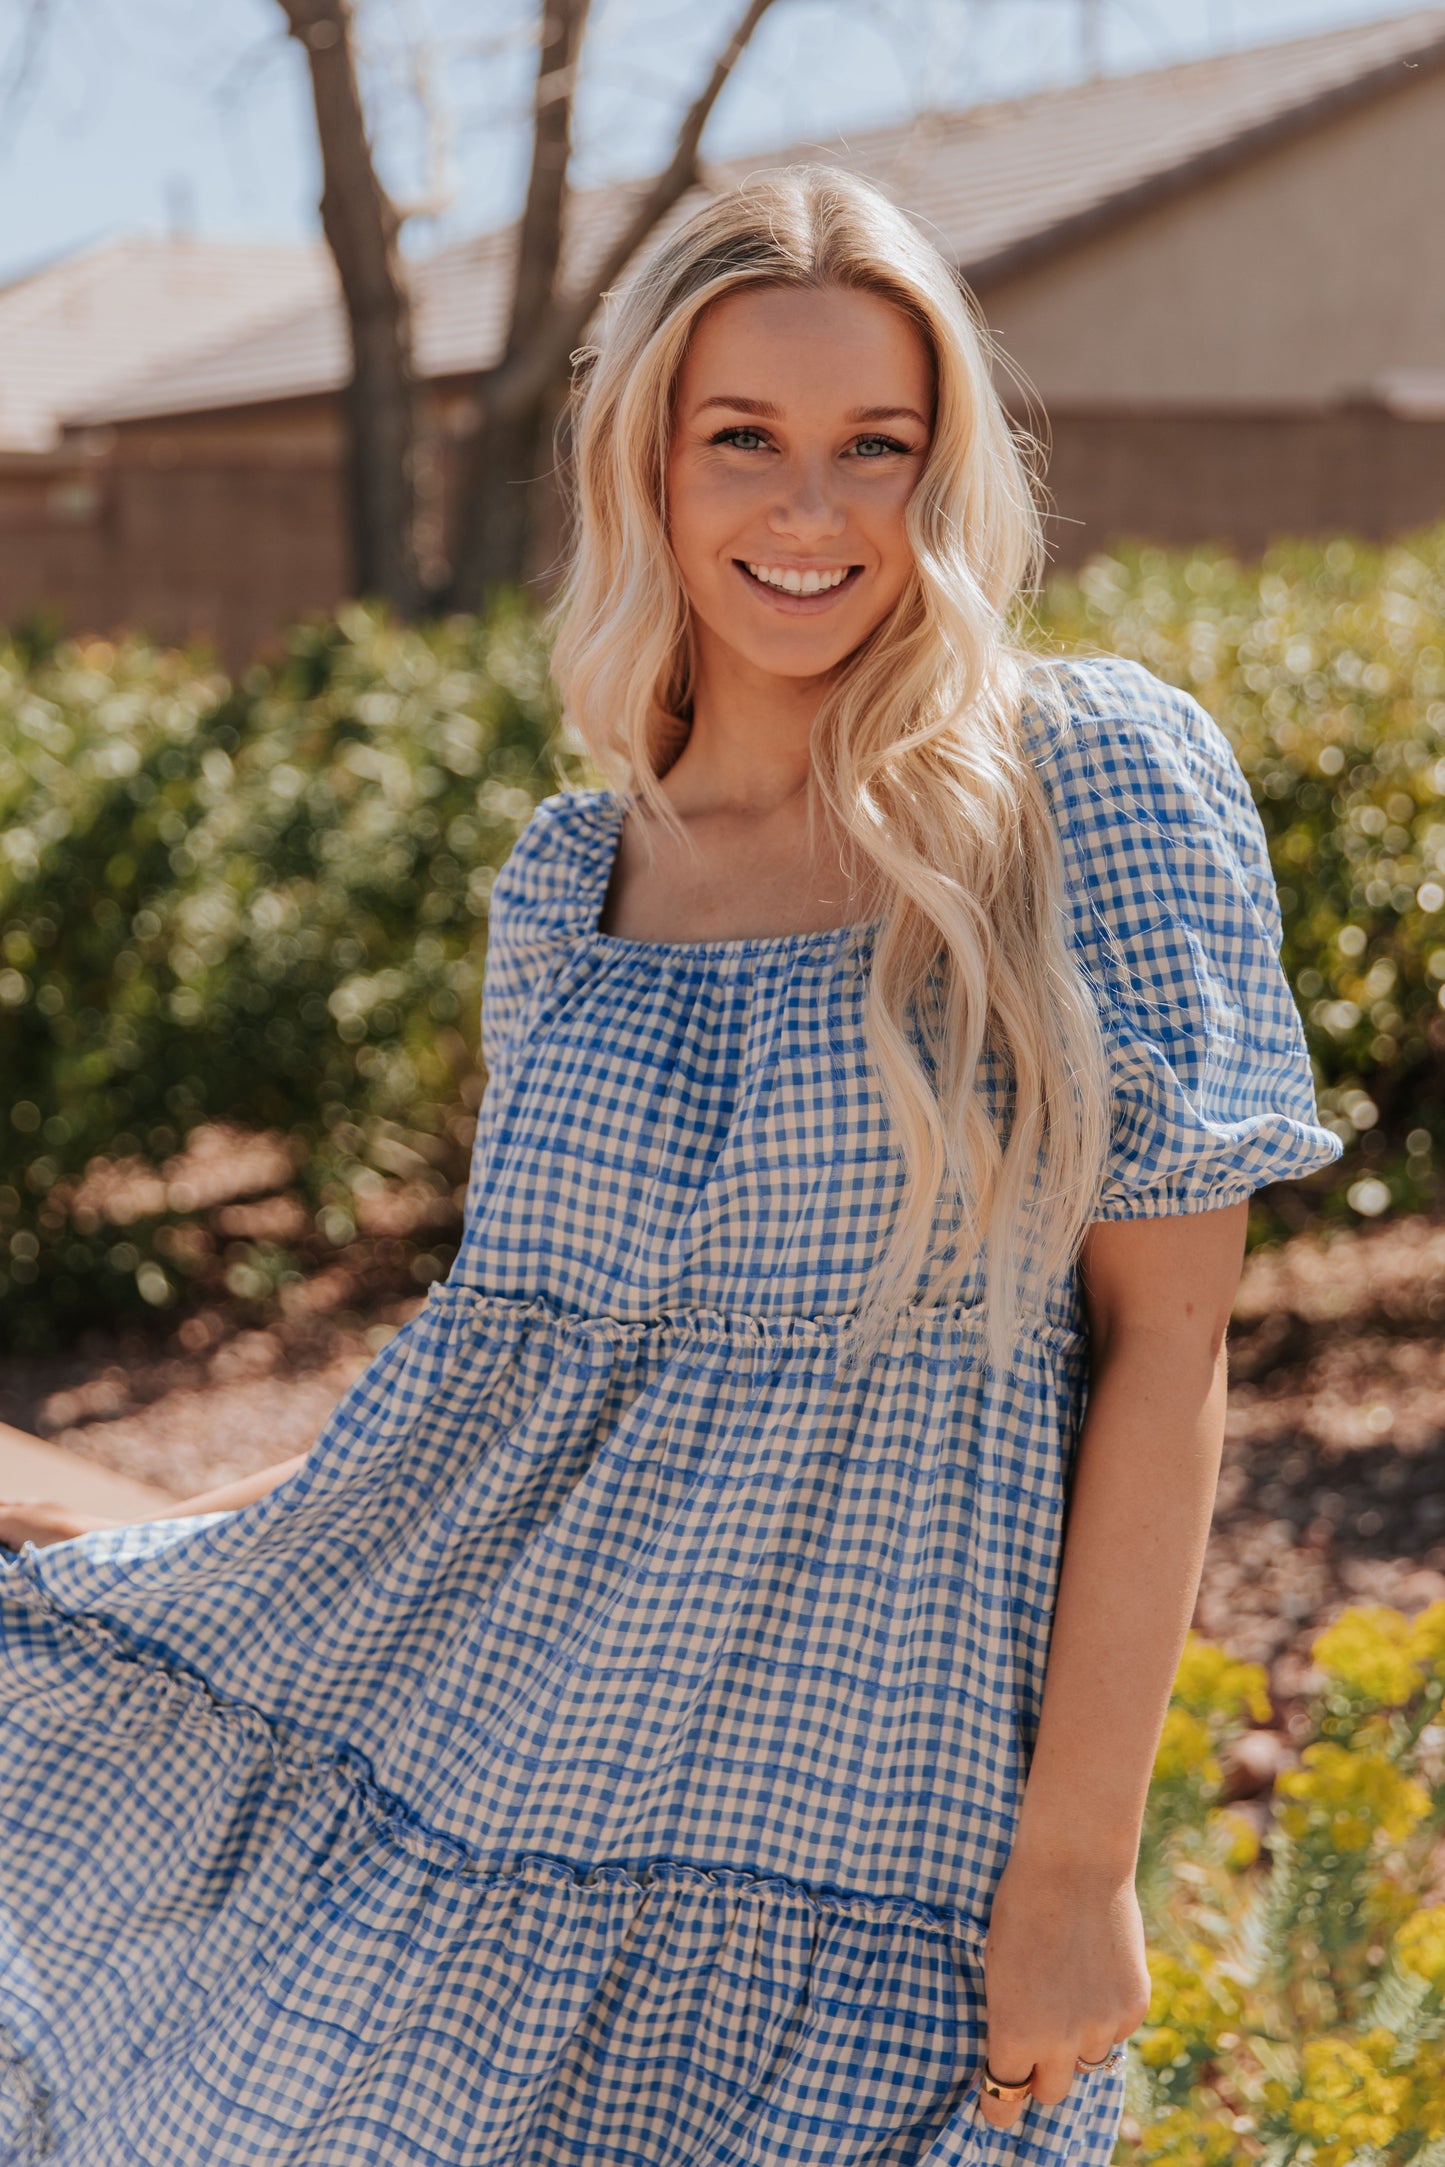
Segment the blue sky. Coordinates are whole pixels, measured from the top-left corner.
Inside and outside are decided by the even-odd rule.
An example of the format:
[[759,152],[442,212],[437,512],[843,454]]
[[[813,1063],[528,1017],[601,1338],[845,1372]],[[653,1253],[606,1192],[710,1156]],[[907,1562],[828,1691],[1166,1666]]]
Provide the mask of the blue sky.
[[[181,229],[216,237],[298,239],[317,232],[317,174],[304,63],[282,32],[278,0],[52,0],[47,39],[21,80],[28,0],[0,0],[0,280],[103,237]],[[1064,80],[1079,73],[1081,0],[779,0],[719,107],[706,145],[717,152],[747,150]],[[419,250],[502,221],[514,211],[525,171],[525,124],[535,0],[360,0],[369,103],[384,169],[398,198],[419,204],[438,181],[440,213],[409,220],[406,244]],[[588,179],[647,169],[663,152],[671,122],[742,0],[595,0],[579,122],[579,170]],[[1205,51],[1410,12],[1396,0],[1099,0],[1106,67],[1134,69]],[[432,112],[435,156],[427,158],[423,111]]]

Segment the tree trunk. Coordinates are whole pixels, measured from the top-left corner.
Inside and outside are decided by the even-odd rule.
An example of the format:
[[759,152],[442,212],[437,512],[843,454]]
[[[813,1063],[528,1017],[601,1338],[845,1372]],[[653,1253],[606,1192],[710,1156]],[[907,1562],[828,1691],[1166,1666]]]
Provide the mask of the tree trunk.
[[574,89],[590,0],[543,0],[529,182],[519,231],[512,307],[505,348],[496,366],[480,379],[481,419],[465,450],[449,600],[450,606],[478,610],[499,586],[522,582],[530,570],[530,544],[540,508],[533,503],[552,468],[551,427],[563,390],[549,381],[532,384],[523,398],[507,397],[508,380],[549,319],[554,307],[567,201]]
[[706,81],[683,117],[669,163],[647,190],[587,281],[568,290],[561,276],[574,89],[590,0],[544,0],[531,169],[520,233],[512,315],[505,347],[497,364],[478,378],[480,419],[462,454],[457,528],[447,606],[479,610],[496,587],[527,579],[538,534],[546,530],[554,484],[553,425],[565,394],[570,359],[603,294],[611,288],[663,218],[697,181],[700,138],[717,100],[773,0],[748,0],[741,17],[716,54]]
[[537,401],[515,418],[492,422],[484,419],[468,447],[466,501],[462,528],[466,552],[455,568],[450,599],[452,607],[477,610],[500,588],[526,583],[537,571],[538,543],[552,525],[548,495],[553,489],[553,435],[561,392]]
[[351,0],[280,0],[291,32],[307,53],[323,169],[322,224],[340,281],[349,328],[353,372],[343,401],[347,432],[347,486],[353,591],[383,599],[404,619],[418,614],[423,598],[417,551],[417,481],[418,397],[413,377],[410,303],[398,246],[400,219],[376,172],[362,107],[353,51]]

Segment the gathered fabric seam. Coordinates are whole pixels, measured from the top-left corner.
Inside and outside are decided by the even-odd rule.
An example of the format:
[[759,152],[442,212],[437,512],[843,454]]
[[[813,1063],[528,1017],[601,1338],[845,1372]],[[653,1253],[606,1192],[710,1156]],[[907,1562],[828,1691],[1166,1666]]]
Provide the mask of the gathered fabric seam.
[[97,1653],[182,1694],[220,1721],[236,1722],[256,1735],[278,1775],[302,1779],[329,1778],[358,1802],[377,1835],[449,1878],[473,1882],[479,1887],[554,1883],[583,1889],[631,1888],[644,1898],[652,1889],[694,1882],[716,1890],[800,1904],[816,1913],[940,1934],[979,1952],[984,1942],[985,1927],[962,1912],[900,1896],[878,1896],[810,1886],[783,1875],[710,1868],[685,1860],[659,1858],[640,1868],[604,1862],[584,1869],[546,1853],[526,1853],[508,1866],[485,1865],[463,1840],[430,1827],[404,1800],[378,1783],[369,1757],[348,1746],[288,1748],[265,1713],[249,1703],[219,1693],[198,1670],[145,1648],[127,1646],[120,1633],[99,1619],[66,1610],[33,1576],[34,1545],[28,1544],[0,1581],[0,1596],[9,1588],[75,1633]]

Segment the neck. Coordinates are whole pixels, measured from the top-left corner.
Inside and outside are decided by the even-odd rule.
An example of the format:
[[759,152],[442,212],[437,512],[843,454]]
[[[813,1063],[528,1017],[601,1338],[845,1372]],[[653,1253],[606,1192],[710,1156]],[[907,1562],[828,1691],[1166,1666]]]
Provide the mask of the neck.
[[811,734],[814,718],[828,688],[829,678],[781,678],[754,668],[730,649],[720,654],[704,635],[697,644],[692,723],[684,749],[668,772],[669,789],[680,812],[722,805],[741,811],[767,811],[805,790],[811,775]]

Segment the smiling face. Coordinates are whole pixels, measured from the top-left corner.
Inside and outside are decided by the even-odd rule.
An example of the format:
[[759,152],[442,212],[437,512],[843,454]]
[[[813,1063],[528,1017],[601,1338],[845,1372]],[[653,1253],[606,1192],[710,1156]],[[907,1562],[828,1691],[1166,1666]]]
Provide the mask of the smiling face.
[[923,337],[908,316],[877,295],[843,288],[760,287],[737,290],[708,306],[694,328],[676,383],[666,482],[669,537],[692,613],[699,679],[737,670],[794,680],[824,677],[857,648],[894,608],[914,568],[904,513],[929,451],[933,395],[931,361]]

